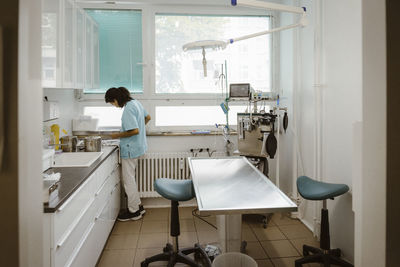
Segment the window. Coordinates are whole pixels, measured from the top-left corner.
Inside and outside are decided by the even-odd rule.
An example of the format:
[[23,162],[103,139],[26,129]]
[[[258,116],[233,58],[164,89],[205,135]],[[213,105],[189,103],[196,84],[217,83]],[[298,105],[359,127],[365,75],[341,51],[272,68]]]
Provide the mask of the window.
[[[272,38],[270,34],[237,42],[227,46],[225,50],[206,50],[208,77],[203,76],[202,50],[184,52],[181,47],[187,43],[202,40],[225,40],[271,29],[272,20],[270,15],[265,15],[265,11],[249,11],[220,7],[215,10],[209,6],[199,7],[193,15],[193,6],[151,5],[137,5],[131,6],[116,4],[117,9],[85,9],[99,26],[100,66],[100,89],[85,90],[85,101],[81,102],[85,115],[90,115],[100,119],[100,127],[120,127],[121,110],[110,106],[93,107],[100,104],[87,101],[104,99],[103,93],[111,86],[125,86],[134,93],[142,93],[132,97],[139,100],[153,118],[146,127],[150,131],[207,129],[205,130],[215,130],[215,124],[226,124],[226,118],[219,104],[224,101],[227,93],[226,88],[232,83],[249,83],[255,90],[268,92],[272,90],[273,77],[272,72]],[[246,102],[230,102],[229,122],[233,129],[237,122],[237,113],[246,111]],[[141,10],[129,10],[130,6]],[[225,75],[227,79],[221,79],[221,74]],[[146,67],[142,68],[144,62]]]
[[227,69],[227,79],[229,83],[250,83],[255,90],[271,91],[271,35],[266,35],[238,42],[228,46],[223,50],[206,50],[207,68],[208,75],[204,78],[202,60],[202,50],[183,52],[182,46],[187,43],[200,40],[225,40],[270,29],[270,18],[266,16],[212,16],[164,14],[156,14],[155,18],[156,54],[156,62],[155,93],[160,94],[193,93],[219,93],[217,81],[222,69]]
[[133,93],[143,93],[142,54],[142,16],[141,11],[133,10],[97,10],[89,9],[85,11],[97,22],[99,30],[99,50],[100,88],[92,89],[86,89],[84,93],[103,93],[109,88],[123,86],[130,90]]
[[119,128],[121,125],[121,118],[123,109],[116,108],[112,106],[86,106],[83,110],[83,114],[86,116],[91,116],[92,118],[99,119],[98,126],[100,128]]
[[[212,128],[215,128],[215,124],[226,124],[226,117],[220,106],[157,106],[155,114],[156,116],[155,126],[161,127],[174,126],[199,126],[209,128],[206,126],[212,126]],[[237,125],[237,113],[245,112],[247,106],[229,106],[229,125]]]

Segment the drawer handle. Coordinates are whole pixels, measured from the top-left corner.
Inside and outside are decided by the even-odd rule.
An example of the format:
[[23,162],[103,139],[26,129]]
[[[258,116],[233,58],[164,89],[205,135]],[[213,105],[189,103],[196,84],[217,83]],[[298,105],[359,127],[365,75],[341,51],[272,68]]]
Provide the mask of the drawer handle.
[[96,198],[98,196],[106,184],[109,178],[105,178],[107,179],[105,180],[100,188],[95,194]]
[[85,209],[81,213],[77,219],[75,220],[74,224],[70,226],[68,230],[64,235],[62,239],[57,243],[57,248],[62,247],[77,225],[81,220],[84,215],[89,209],[92,205],[95,200],[96,199],[92,199]]
[[70,258],[71,260],[64,266],[71,266],[71,264],[75,261],[78,254],[83,246],[89,235],[92,231],[95,225],[95,221],[94,223],[93,221],[89,227],[89,229],[85,232],[84,236],[79,243],[77,249],[75,249],[73,254]]
[[117,183],[114,188],[111,192],[110,194],[113,194],[114,192],[117,188],[119,184],[120,183]]

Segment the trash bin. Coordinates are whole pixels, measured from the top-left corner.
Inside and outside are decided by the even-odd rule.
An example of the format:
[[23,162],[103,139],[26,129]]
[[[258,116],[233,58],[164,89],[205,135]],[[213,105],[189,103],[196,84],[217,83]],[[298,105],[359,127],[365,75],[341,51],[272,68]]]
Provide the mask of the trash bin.
[[258,265],[254,259],[247,255],[241,253],[235,252],[227,252],[229,253],[224,253],[216,257],[214,261],[213,262],[212,267],[257,267]]

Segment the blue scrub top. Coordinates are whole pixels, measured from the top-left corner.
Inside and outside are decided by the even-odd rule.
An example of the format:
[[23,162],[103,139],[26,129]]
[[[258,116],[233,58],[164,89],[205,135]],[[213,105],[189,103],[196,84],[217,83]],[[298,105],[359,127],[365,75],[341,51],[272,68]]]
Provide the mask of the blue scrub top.
[[121,120],[122,122],[121,132],[124,132],[135,129],[139,129],[139,134],[124,138],[120,138],[120,152],[121,158],[136,158],[146,153],[147,147],[146,135],[145,124],[145,118],[148,114],[139,101],[135,100],[130,100],[132,101],[127,102],[124,108]]

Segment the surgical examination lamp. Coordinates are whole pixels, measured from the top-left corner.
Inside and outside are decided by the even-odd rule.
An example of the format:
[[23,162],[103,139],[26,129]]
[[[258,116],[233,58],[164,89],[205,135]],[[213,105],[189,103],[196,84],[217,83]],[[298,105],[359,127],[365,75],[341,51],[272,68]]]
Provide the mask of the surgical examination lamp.
[[211,49],[215,50],[220,49],[225,49],[228,45],[238,41],[244,40],[272,33],[294,28],[298,27],[302,27],[307,26],[308,22],[306,18],[306,7],[296,7],[273,3],[254,0],[231,0],[232,7],[237,5],[249,7],[262,8],[266,9],[293,13],[302,15],[297,23],[275,28],[270,30],[263,31],[256,33],[245,35],[240,37],[234,38],[227,40],[205,40],[192,42],[187,44],[183,45],[183,51],[194,50],[202,50],[203,59],[202,61],[203,65],[204,77],[207,77],[207,63],[205,55],[206,55],[206,49]]

